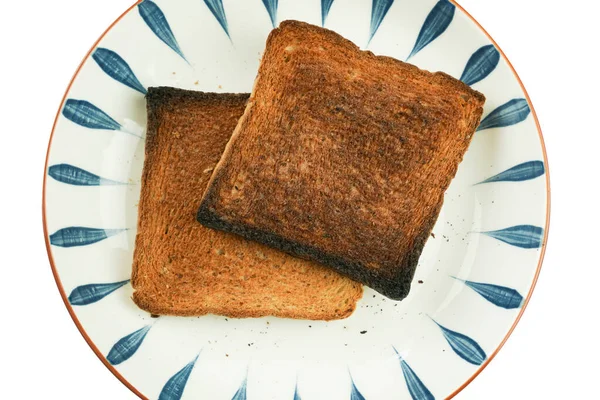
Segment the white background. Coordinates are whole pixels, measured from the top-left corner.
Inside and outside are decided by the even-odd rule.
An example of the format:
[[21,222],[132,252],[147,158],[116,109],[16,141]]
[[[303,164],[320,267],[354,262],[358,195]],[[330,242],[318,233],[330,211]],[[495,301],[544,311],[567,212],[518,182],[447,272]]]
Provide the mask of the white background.
[[[524,82],[540,119],[548,150],[552,188],[552,210],[550,236],[546,258],[537,288],[520,324],[504,348],[483,373],[456,398],[462,400],[600,398],[597,361],[600,357],[598,318],[600,272],[598,228],[600,224],[598,191],[600,147],[600,83],[598,3],[590,0],[559,1],[551,0],[461,0],[460,4],[484,26],[505,52]],[[137,399],[97,359],[74,326],[57,291],[46,256],[41,221],[41,197],[45,154],[53,121],[65,89],[82,58],[110,23],[130,5],[132,0],[4,0],[2,4],[2,21],[0,25],[0,261],[2,318],[0,325],[0,363],[3,367],[1,397],[9,399],[51,398],[72,399]]]

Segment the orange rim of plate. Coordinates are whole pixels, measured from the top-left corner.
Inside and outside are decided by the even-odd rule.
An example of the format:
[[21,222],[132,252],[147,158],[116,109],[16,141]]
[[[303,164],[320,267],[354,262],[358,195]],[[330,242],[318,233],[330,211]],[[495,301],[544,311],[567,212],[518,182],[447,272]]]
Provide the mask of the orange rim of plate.
[[[55,118],[47,150],[44,173],[42,199],[42,219],[45,242],[50,264],[59,292],[70,315],[81,334],[92,350],[113,375],[117,378],[129,389],[141,399],[148,400],[145,396],[121,375],[109,362],[87,334],[69,302],[68,297],[63,287],[54,262],[52,255],[48,232],[46,217],[46,186],[49,155],[58,120],[68,94],[74,82],[86,61],[97,46],[119,21],[144,0],[138,0],[114,21],[102,34],[87,53],[77,69],[66,90]],[[495,350],[468,380],[446,398],[446,400],[452,399],[473,381],[489,364],[503,347],[521,319],[530,300],[537,283],[546,251],[550,224],[550,212],[551,206],[550,173],[546,148],[540,124],[537,115],[530,98],[519,76],[511,63],[497,43],[473,16],[454,0],[449,0],[459,9],[485,34],[498,50],[510,68],[518,82],[530,106],[537,129],[544,158],[547,198],[545,228],[540,257],[536,271],[529,291],[518,315],[504,338]]]

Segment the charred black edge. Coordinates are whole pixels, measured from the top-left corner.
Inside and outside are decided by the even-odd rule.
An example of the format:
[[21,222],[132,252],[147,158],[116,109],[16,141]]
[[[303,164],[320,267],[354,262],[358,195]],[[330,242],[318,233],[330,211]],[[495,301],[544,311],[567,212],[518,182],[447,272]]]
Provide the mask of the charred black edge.
[[393,300],[402,300],[409,294],[412,282],[420,256],[438,217],[441,205],[431,217],[427,225],[415,240],[412,250],[406,256],[400,266],[394,269],[390,277],[388,268],[381,273],[357,263],[351,262],[341,257],[329,254],[311,246],[302,245],[270,232],[263,231],[236,223],[229,223],[218,216],[213,208],[209,205],[211,196],[210,191],[201,204],[197,214],[197,220],[206,227],[236,234],[246,238],[286,252],[294,256],[315,261],[332,268],[339,273],[364,284]]
[[173,101],[196,100],[200,100],[213,101],[223,105],[223,102],[231,101],[235,100],[237,102],[239,98],[249,98],[250,94],[248,93],[222,93],[206,92],[182,89],[164,86],[160,86],[158,87],[149,87],[146,96],[147,102],[154,107],[159,107],[165,105],[169,106],[178,105]]

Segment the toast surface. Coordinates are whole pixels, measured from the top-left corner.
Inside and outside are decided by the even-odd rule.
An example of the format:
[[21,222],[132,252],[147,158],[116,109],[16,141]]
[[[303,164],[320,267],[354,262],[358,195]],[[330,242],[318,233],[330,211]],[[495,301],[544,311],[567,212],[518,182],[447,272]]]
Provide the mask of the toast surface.
[[193,92],[170,88],[150,88],[147,95],[148,124],[137,233],[132,275],[133,299],[139,307],[153,314],[162,315],[196,316],[208,313],[240,318],[272,315],[282,317],[321,320],[339,319],[349,316],[355,308],[357,300],[362,296],[362,286],[326,268],[231,234],[206,228],[196,221],[195,214],[214,167],[217,163],[246,105],[249,94],[221,94]]
[[251,98],[204,194],[197,218],[204,225],[238,234],[304,258],[317,261],[375,289],[390,298],[400,300],[407,295],[421,253],[441,210],[444,194],[454,176],[479,122],[485,97],[461,82],[443,73],[431,73],[394,59],[366,52],[332,31],[297,21],[285,21],[270,34]]

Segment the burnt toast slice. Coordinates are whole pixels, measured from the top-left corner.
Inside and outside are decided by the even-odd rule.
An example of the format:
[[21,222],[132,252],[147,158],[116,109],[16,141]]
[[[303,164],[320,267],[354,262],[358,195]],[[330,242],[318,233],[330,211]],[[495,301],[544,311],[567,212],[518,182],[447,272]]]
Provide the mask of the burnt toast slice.
[[299,259],[255,242],[251,242],[238,236],[204,227],[195,220],[195,214],[214,167],[217,163],[246,105],[249,94],[222,94],[195,92],[163,87],[149,89],[147,97],[148,125],[132,280],[134,289],[133,300],[140,308],[157,315],[197,316],[209,313],[239,318],[271,315],[298,319],[329,320],[344,318],[352,313],[362,293],[362,286],[339,274],[315,263]]
[[422,251],[441,210],[445,192],[454,176],[479,123],[485,100],[483,95],[444,73],[431,73],[392,58],[372,55],[330,30],[296,21],[286,21],[270,33],[251,97],[227,147],[213,174],[198,211],[197,219],[206,226],[238,234],[303,258],[319,262],[396,300],[406,298]]

